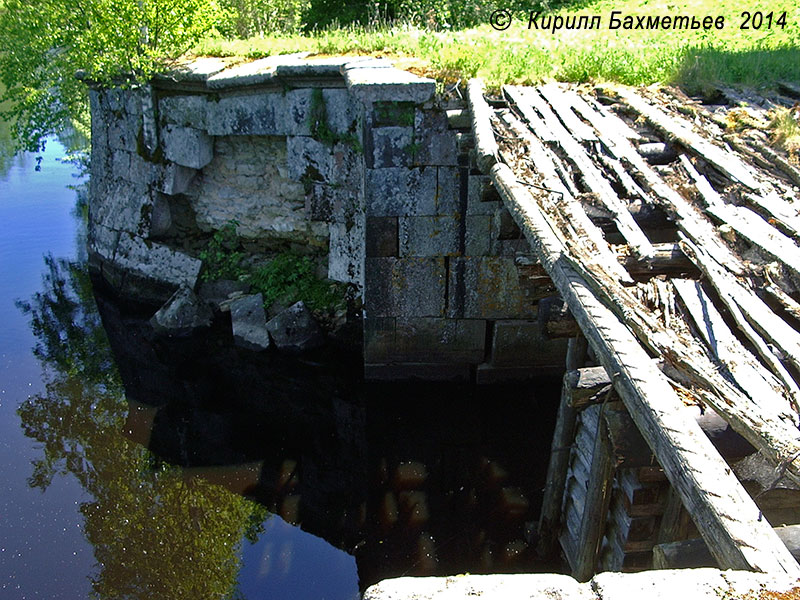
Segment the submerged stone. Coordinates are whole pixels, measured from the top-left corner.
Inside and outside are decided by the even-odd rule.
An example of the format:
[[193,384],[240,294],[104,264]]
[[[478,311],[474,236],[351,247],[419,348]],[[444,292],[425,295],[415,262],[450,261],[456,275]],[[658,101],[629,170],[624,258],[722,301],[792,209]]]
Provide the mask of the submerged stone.
[[291,352],[304,352],[321,346],[324,342],[321,329],[304,302],[300,301],[278,314],[267,323],[267,327],[275,344],[279,349]]
[[156,313],[149,322],[157,332],[163,335],[187,335],[197,328],[210,326],[212,317],[211,309],[186,285],[181,285],[178,289]]
[[237,346],[247,349],[259,351],[268,349],[270,345],[269,334],[267,328],[266,316],[263,306],[263,299],[261,293],[240,297],[230,303],[231,318],[234,342]]

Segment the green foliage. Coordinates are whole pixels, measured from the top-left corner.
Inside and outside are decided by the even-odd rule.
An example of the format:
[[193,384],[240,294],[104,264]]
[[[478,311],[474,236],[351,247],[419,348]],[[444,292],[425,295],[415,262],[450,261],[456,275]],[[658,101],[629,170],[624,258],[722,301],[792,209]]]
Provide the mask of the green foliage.
[[353,131],[342,133],[338,133],[332,130],[328,122],[327,113],[322,90],[319,88],[314,88],[312,92],[311,103],[309,113],[309,123],[311,135],[314,139],[332,147],[335,143],[345,143],[351,145],[356,152],[361,152],[362,149],[360,141]]
[[265,306],[269,307],[275,300],[288,305],[303,300],[311,310],[329,310],[343,304],[344,295],[339,284],[323,280],[317,278],[314,272],[314,264],[311,258],[290,253],[281,253],[267,264],[259,268],[249,276],[247,280],[255,291],[262,294]]
[[204,281],[211,281],[221,279],[239,279],[245,272],[241,266],[243,255],[241,251],[237,250],[239,243],[237,232],[238,222],[233,219],[219,230],[214,233],[206,248],[200,252],[199,256],[203,263],[203,272],[200,278]]
[[0,81],[7,87],[2,99],[10,101],[10,114],[14,117],[13,132],[16,140],[25,149],[39,151],[43,137],[58,132],[73,119],[87,123],[86,86],[74,76],[81,69],[90,80],[106,83],[116,80],[145,80],[164,66],[164,61],[183,54],[204,35],[208,34],[223,15],[214,0],[82,0],[43,0],[36,2],[21,0],[6,0],[0,14]]
[[227,36],[237,36],[241,38],[257,35],[299,32],[303,26],[303,18],[310,7],[310,0],[220,0],[221,5],[227,12],[225,22],[218,28]]

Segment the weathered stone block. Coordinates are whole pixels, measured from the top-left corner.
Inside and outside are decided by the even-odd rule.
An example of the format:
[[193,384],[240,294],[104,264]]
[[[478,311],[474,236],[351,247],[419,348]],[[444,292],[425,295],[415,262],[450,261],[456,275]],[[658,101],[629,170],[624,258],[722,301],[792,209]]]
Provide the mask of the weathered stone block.
[[207,129],[209,134],[214,136],[231,135],[286,135],[289,131],[286,115],[287,107],[286,97],[279,92],[250,95],[244,95],[223,97],[216,103],[210,102],[207,106]]
[[396,167],[381,169],[367,169],[366,174],[366,187],[365,191],[367,216],[416,216],[436,214],[437,193],[436,168],[415,168],[411,169]]
[[368,217],[366,225],[366,257],[386,257],[398,255],[398,217]]
[[375,362],[389,362],[393,357],[395,350],[395,337],[396,319],[393,317],[372,317],[368,315],[364,320],[364,360],[366,363]]
[[497,238],[500,240],[516,240],[521,239],[522,235],[520,230],[509,211],[502,205],[495,213],[494,218],[494,227],[497,232]]
[[137,120],[126,116],[119,118],[110,117],[108,121],[108,143],[110,148],[116,150],[122,150],[130,152],[137,152],[137,138],[141,125]]
[[465,256],[485,256],[493,254],[492,224],[492,220],[491,216],[485,215],[466,215],[465,242]]
[[287,113],[284,117],[286,120],[286,133],[292,135],[311,135],[310,125],[312,104],[313,89],[309,88],[300,89],[292,90],[286,93],[286,101]]
[[381,127],[379,128],[372,128],[369,132],[372,138],[371,146],[372,150],[372,167],[376,168],[397,167],[405,167],[411,165],[417,148],[414,142],[414,132],[412,127]]
[[357,132],[357,123],[359,111],[359,103],[352,98],[346,89],[323,89],[322,93],[326,109],[327,123],[332,132],[340,135],[351,134],[355,135]]
[[120,237],[120,232],[115,230],[110,229],[100,224],[93,224],[88,230],[88,247],[90,251],[97,254],[107,260],[113,260]]
[[363,213],[358,213],[350,224],[344,223],[331,223],[330,231],[328,276],[331,280],[354,284],[363,290],[365,284],[364,277],[365,246],[364,241],[364,218]]
[[168,233],[172,225],[172,218],[169,200],[167,196],[156,192],[152,205],[150,220],[149,237],[153,238],[157,238]]
[[250,289],[250,285],[246,282],[222,279],[202,283],[199,288],[198,295],[201,299],[209,304],[216,309],[220,308],[220,305],[236,294],[245,295],[249,293]]
[[485,320],[474,320],[414,317],[401,317],[396,320],[394,348],[392,354],[392,360],[403,362],[424,362],[463,363],[476,364],[483,361],[485,352],[486,324]]
[[520,284],[519,272],[512,259],[497,257],[452,258],[450,262],[447,316],[451,318],[535,318],[536,310],[528,290],[523,288]]
[[155,314],[149,322],[157,333],[173,336],[184,336],[192,333],[195,329],[210,326],[213,314],[209,306],[197,297],[191,288],[181,285],[172,296]]
[[460,217],[440,216],[423,216],[419,217],[398,217],[399,227],[399,256],[458,256],[460,248]]
[[366,258],[365,289],[365,305],[369,307],[369,314],[376,317],[391,316],[423,317],[428,316],[443,316],[444,311],[446,278],[443,258],[384,258]]
[[488,176],[480,175],[470,175],[468,179],[468,194],[467,215],[494,215],[501,206],[501,201]]
[[155,172],[154,177],[157,188],[165,194],[170,195],[185,194],[198,171],[194,169],[173,163],[168,163],[162,166]]
[[196,169],[202,169],[212,160],[214,143],[212,138],[202,130],[174,125],[168,125],[163,128],[161,139],[163,146],[165,158],[179,165]]
[[332,154],[332,147],[314,139],[308,136],[289,136],[287,140],[287,162],[289,178],[299,182],[307,180],[324,183],[330,183],[333,159]]
[[373,63],[363,63],[344,66],[345,81],[351,93],[365,103],[372,103],[378,101],[406,101],[421,104],[431,99],[435,92],[435,81],[431,79],[421,78],[408,72],[384,66],[377,66]]
[[458,167],[437,167],[436,208],[436,214],[441,215],[454,215],[461,212],[461,198],[460,175]]
[[268,349],[270,345],[270,340],[264,308],[262,295],[260,293],[242,297],[233,301],[230,305],[231,319],[234,341],[236,345],[247,349],[259,351]]
[[567,339],[547,339],[542,334],[538,321],[502,320],[495,323],[492,340],[491,359],[491,365],[501,367],[530,366],[563,366],[565,360],[567,343]]
[[152,199],[147,186],[141,183],[137,184],[131,183],[124,180],[116,180],[107,190],[102,202],[95,202],[92,208],[91,217],[96,224],[102,225],[110,229],[143,235],[149,234],[150,226],[150,215],[152,208]]
[[201,261],[161,244],[147,241],[137,236],[121,235],[117,246],[114,261],[118,267],[156,282],[177,286],[184,284],[191,288],[195,286],[201,266]]
[[207,126],[206,113],[206,108],[208,103],[207,96],[203,95],[184,95],[180,96],[170,96],[162,97],[159,101],[159,113],[160,117],[165,123],[205,130]]
[[323,344],[324,340],[321,329],[304,303],[301,301],[282,311],[268,322],[266,326],[274,343],[279,350],[297,353],[308,351],[317,348]]
[[423,165],[456,166],[458,157],[456,136],[448,127],[448,122],[446,114],[440,111],[424,110],[417,110],[415,115],[414,130],[414,141],[418,147],[414,157],[414,164]]

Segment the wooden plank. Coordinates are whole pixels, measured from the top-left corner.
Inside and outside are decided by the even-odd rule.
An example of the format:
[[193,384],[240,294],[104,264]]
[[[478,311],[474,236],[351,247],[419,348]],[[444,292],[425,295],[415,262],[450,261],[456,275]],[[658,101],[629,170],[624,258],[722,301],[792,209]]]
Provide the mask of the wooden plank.
[[472,79],[468,82],[467,89],[468,101],[472,118],[472,130],[475,141],[476,159],[478,166],[483,172],[487,172],[498,160],[498,146],[492,129],[490,120],[491,110],[484,97],[485,88],[482,79]]
[[535,107],[544,117],[550,130],[557,137],[558,143],[563,149],[569,159],[580,172],[588,187],[594,192],[613,215],[617,228],[638,255],[644,258],[652,256],[654,251],[650,242],[631,216],[624,201],[619,198],[608,181],[594,164],[584,149],[560,123],[547,105],[541,100],[536,91],[512,86],[503,86],[508,95],[517,105],[533,103]]
[[666,496],[663,507],[663,512],[656,538],[657,543],[666,543],[684,539],[686,535],[688,514],[685,510],[682,504],[679,496],[674,489],[670,487]]
[[[759,298],[750,290],[742,285],[734,276],[724,269],[701,249],[685,239],[682,243],[683,250],[702,270],[731,314],[739,329],[754,345],[759,354],[786,387],[788,398],[776,398],[774,394],[758,400],[759,404],[768,403],[776,415],[784,415],[776,424],[788,419],[790,429],[797,416],[800,400],[800,390],[792,377],[767,345],[765,339],[779,349],[796,368],[800,368],[800,334],[776,314]],[[798,448],[787,456],[793,456],[800,452],[800,439],[795,431],[786,441],[794,439]],[[796,466],[800,470],[800,461]],[[791,429],[783,434],[788,435]]]
[[701,335],[715,357],[724,365],[739,387],[749,395],[752,400],[759,401],[765,398],[775,397],[773,401],[777,407],[785,404],[781,394],[782,388],[780,382],[756,360],[752,354],[745,349],[730,329],[698,281],[673,279],[672,284],[680,296]]
[[768,223],[757,213],[746,207],[727,204],[713,188],[705,177],[699,174],[689,159],[685,155],[681,155],[680,159],[684,168],[694,182],[699,192],[707,204],[707,212],[722,222],[731,226],[739,235],[771,256],[787,265],[796,273],[800,274],[800,247],[790,238],[779,231]]
[[612,381],[673,486],[678,490],[684,504],[691,511],[719,561],[724,567],[770,572],[784,572],[800,576],[800,569],[769,527],[757,521],[758,509],[693,419],[687,416],[680,401],[664,376],[655,366],[629,330],[597,296],[565,255],[564,249],[531,191],[517,182],[516,177],[506,165],[498,164],[491,169],[492,180],[534,251],[572,311],[600,362],[612,376]]
[[[574,437],[577,412],[571,405],[570,400],[571,387],[565,374],[563,382],[561,396],[554,430],[538,528],[539,538],[537,549],[541,556],[548,557],[553,555],[560,519],[560,513],[569,463],[570,449]],[[577,338],[570,339],[567,352],[567,367],[572,368],[584,364],[587,346],[585,339],[581,333]]]
[[[696,568],[705,567],[717,567],[717,564],[708,548],[707,544],[701,539],[695,539],[659,544],[653,547],[654,568],[661,569]],[[786,546],[797,561],[800,562],[800,524],[781,527],[777,527],[773,530]]]
[[568,98],[556,84],[547,84],[539,87],[541,93],[561,120],[564,125],[571,133],[576,138],[582,142],[596,142],[598,139],[593,129],[581,121],[573,111],[569,96]]
[[603,406],[591,407],[598,408],[598,430],[596,435],[591,467],[580,531],[578,538],[576,563],[571,575],[579,581],[586,581],[594,575],[599,551],[611,497],[611,490],[615,466],[615,462],[611,450],[604,421],[600,416]]
[[643,261],[634,255],[626,245],[616,246],[615,251],[619,261],[632,276],[690,273],[697,273],[697,267],[688,259],[677,243],[658,243],[653,245],[656,254],[648,260]]
[[622,88],[615,88],[615,93],[631,108],[646,119],[652,126],[669,140],[676,142],[685,148],[700,156],[718,169],[727,176],[754,191],[760,189],[760,184],[753,175],[750,168],[746,165],[735,155],[713,144],[692,131],[689,127],[668,115],[660,109],[652,105],[632,91]]
[[727,266],[733,272],[739,274],[745,272],[741,262],[727,247],[712,224],[690,203],[668,185],[664,181],[641,156],[633,146],[628,137],[619,132],[619,125],[609,128],[601,119],[597,123],[603,144],[610,153],[636,172],[641,179],[641,181],[660,202],[678,218],[677,225],[688,237],[708,250],[716,260]]
[[[515,119],[505,115],[501,120],[518,138],[525,142],[528,152],[528,157],[537,174],[541,177],[541,186],[554,192],[557,197],[553,202],[556,211],[563,215],[577,235],[585,240],[586,250],[592,252],[593,258],[611,274],[624,283],[632,284],[633,280],[621,265],[603,237],[602,231],[592,222],[581,205],[574,197],[562,181],[557,168],[558,160],[531,132]],[[506,162],[512,162],[514,158],[503,153],[503,157]]]

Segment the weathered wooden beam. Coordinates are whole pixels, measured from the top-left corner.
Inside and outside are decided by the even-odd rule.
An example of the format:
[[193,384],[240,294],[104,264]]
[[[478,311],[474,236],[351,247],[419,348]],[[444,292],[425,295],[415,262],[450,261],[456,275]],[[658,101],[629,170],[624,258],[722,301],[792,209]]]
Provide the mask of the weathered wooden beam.
[[[580,172],[586,184],[600,199],[613,215],[618,229],[639,256],[646,258],[653,255],[654,251],[650,242],[632,218],[624,201],[620,199],[609,183],[594,164],[581,145],[559,121],[549,106],[537,94],[536,90],[504,85],[504,90],[511,100],[518,106],[532,103],[538,112],[544,116],[550,130],[556,137],[558,142],[568,158]],[[561,91],[551,90],[551,97],[560,96]]]
[[653,245],[656,253],[648,260],[643,261],[633,254],[627,246],[619,246],[615,249],[619,260],[630,274],[635,276],[687,273],[697,272],[697,267],[684,253],[677,243],[659,243]]
[[530,244],[569,306],[603,367],[612,374],[615,387],[668,477],[723,567],[768,572],[786,572],[800,577],[800,568],[768,525],[757,521],[758,509],[695,422],[686,413],[683,405],[662,373],[658,370],[630,331],[595,294],[588,283],[577,273],[532,192],[516,181],[516,177],[505,164],[496,164],[491,171],[492,180]]
[[[714,567],[718,566],[706,543],[703,539],[694,539],[660,544],[653,546],[653,565],[655,569],[672,569]],[[773,528],[775,533],[786,546],[794,558],[800,563],[800,524]]]
[[577,554],[572,576],[579,581],[586,581],[594,575],[601,541],[607,518],[615,467],[615,462],[602,413],[604,407],[601,405],[596,407],[599,413],[598,426],[594,445],[586,495],[577,546]]
[[[577,411],[570,406],[567,391],[567,383],[565,379],[562,391],[551,446],[550,455],[538,527],[539,537],[537,552],[541,557],[551,557],[555,551],[561,519],[561,509],[569,462],[570,449],[574,436]],[[587,350],[587,342],[581,333],[569,340],[567,355],[567,369],[571,371],[580,367],[585,361]]]
[[480,171],[487,172],[498,160],[498,147],[491,126],[490,116],[491,110],[484,97],[485,88],[482,79],[473,79],[468,82],[467,91],[468,101],[472,118],[472,131],[475,139],[476,161]]

